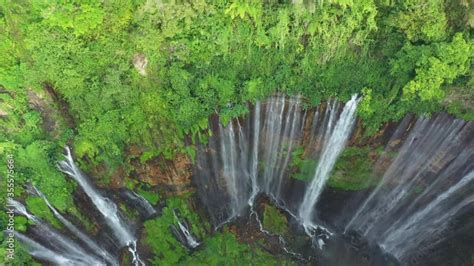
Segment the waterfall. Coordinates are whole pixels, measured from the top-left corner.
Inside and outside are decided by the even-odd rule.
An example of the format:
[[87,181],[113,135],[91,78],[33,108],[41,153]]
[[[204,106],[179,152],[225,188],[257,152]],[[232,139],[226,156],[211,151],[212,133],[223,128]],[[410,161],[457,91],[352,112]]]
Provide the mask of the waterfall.
[[244,172],[246,168],[242,166],[245,164],[247,154],[242,150],[242,146],[238,145],[245,140],[242,139],[241,126],[238,127],[238,134],[235,134],[234,123],[232,122],[225,127],[219,124],[219,131],[221,140],[220,147],[223,169],[223,175],[224,181],[227,187],[227,190],[230,196],[231,216],[235,216],[239,214],[242,209],[246,205],[247,197],[246,184],[249,176]]
[[108,226],[111,228],[121,247],[130,245],[135,239],[129,228],[125,221],[121,218],[116,205],[109,199],[103,196],[91,186],[84,174],[79,169],[75,164],[71,154],[70,149],[66,146],[66,153],[65,157],[67,160],[59,162],[59,169],[66,174],[73,178],[79,185],[90,199],[99,212],[101,213]]
[[[327,180],[337,157],[343,149],[348,138],[355,120],[355,113],[358,100],[354,95],[341,111],[339,103],[331,100],[327,105],[312,109],[303,109],[302,97],[298,96],[293,97],[277,94],[264,101],[258,101],[253,105],[249,105],[250,113],[247,117],[232,120],[226,126],[219,122],[211,123],[210,127],[213,133],[207,145],[200,145],[198,154],[194,181],[198,188],[201,199],[208,208],[214,225],[218,226],[241,214],[248,205],[252,208],[257,194],[262,193],[267,195],[283,208],[306,224],[310,223],[312,211]],[[291,166],[292,152],[298,147],[303,147],[308,157],[315,159],[320,158],[320,162],[314,171],[314,177],[308,186],[302,205],[298,209],[288,205],[286,199],[288,187],[293,182],[289,177],[294,170]]]
[[[263,179],[260,185],[263,187],[263,191],[274,196],[275,192],[273,189],[275,186],[279,186],[279,181],[274,174],[278,158],[280,157],[279,147],[282,143],[280,142],[282,127],[284,126],[284,122],[288,120],[290,115],[289,112],[286,116],[288,119],[284,119],[283,115],[287,102],[285,97],[279,97],[274,101],[270,101],[270,106],[267,110],[264,128],[264,139],[267,140],[264,151],[264,163]],[[292,98],[289,102],[293,102]]]
[[15,235],[19,241],[25,244],[31,255],[43,260],[47,261],[56,265],[107,265],[103,260],[96,256],[91,254],[75,242],[54,229],[44,222],[27,211],[24,205],[17,201],[9,199],[8,206],[14,208],[16,212],[26,217],[31,221],[34,222],[34,227],[32,228],[32,232],[41,239],[42,242],[47,244],[43,245],[32,239],[20,233],[16,232]]
[[173,214],[178,224],[179,231],[173,226],[172,228],[174,232],[174,233],[177,237],[185,246],[191,248],[189,249],[194,249],[198,247],[200,244],[196,238],[190,232],[188,224],[184,221],[181,220],[178,216],[175,210],[173,210]]
[[251,168],[250,172],[251,184],[251,195],[249,199],[248,203],[252,208],[255,198],[259,192],[258,181],[258,159],[259,159],[258,155],[259,151],[258,147],[260,130],[260,111],[261,103],[258,101],[255,105],[253,125],[254,132],[253,133],[252,153],[251,162]]
[[7,202],[7,206],[12,207],[13,207],[15,211],[19,214],[24,216],[29,220],[36,224],[41,224],[37,217],[36,217],[27,211],[26,207],[24,205],[17,201],[9,198]]
[[127,203],[130,203],[132,207],[138,210],[141,215],[144,219],[151,217],[157,213],[157,210],[144,198],[143,197],[132,190],[131,190],[123,188],[120,191],[120,196],[125,199]]
[[70,232],[80,240],[91,250],[98,256],[102,258],[107,262],[112,265],[119,265],[118,261],[105,249],[101,247],[93,240],[89,236],[85,234],[78,228],[57,211],[57,209],[52,206],[43,193],[33,186],[32,188],[35,194],[42,198],[53,213],[53,214]]
[[358,101],[357,96],[353,96],[352,98],[345,106],[336,125],[332,127],[333,121],[333,116],[334,112],[331,111],[330,122],[325,134],[325,140],[321,156],[312,180],[305,192],[304,197],[299,209],[299,216],[308,234],[313,234],[310,232],[314,227],[312,219],[315,205],[326,183],[338,157],[344,148],[347,141],[350,135],[355,119],[354,117]]
[[59,169],[66,174],[73,178],[79,185],[90,199],[94,205],[101,214],[106,223],[111,229],[120,247],[128,246],[132,254],[135,265],[144,265],[144,263],[138,258],[136,250],[136,239],[130,229],[128,224],[124,220],[118,210],[117,206],[109,199],[103,196],[88,182],[87,178],[76,165],[73,159],[69,148],[66,146],[66,154],[65,156],[66,160],[59,162]]
[[[23,204],[12,199],[8,200],[7,207],[14,209],[16,213],[24,216],[34,224],[29,227],[28,236],[20,233],[15,234],[18,240],[23,243],[30,254],[36,258],[54,265],[119,265],[117,250],[109,250],[105,247],[109,244],[101,238],[96,240],[82,231],[55,208],[44,194],[33,185],[27,185],[27,192],[42,198],[45,203],[55,217],[71,235],[67,235],[57,230],[29,212]],[[74,163],[70,150],[66,147],[65,161],[59,162],[58,168],[63,172],[72,177],[80,186],[104,219],[106,226],[111,230],[116,248],[126,247],[132,256],[132,265],[146,265],[140,258],[137,251],[137,240],[128,224],[113,201],[103,196],[92,186],[88,179]],[[133,202],[147,217],[154,215],[156,211],[151,204],[138,194],[130,190],[122,190],[122,195]]]
[[[345,226],[345,231],[354,231],[363,236],[370,241],[377,243],[387,252],[393,255],[402,263],[409,263],[418,256],[425,256],[429,249],[439,244],[447,237],[450,224],[460,214],[473,207],[474,199],[472,192],[474,185],[474,168],[472,164],[474,160],[474,141],[471,137],[474,133],[474,123],[450,118],[443,113],[430,118],[420,116],[412,126],[406,118],[400,124],[387,146],[385,154],[381,156],[378,162],[392,161],[381,176],[376,187],[357,209]],[[409,131],[394,160],[386,154],[393,153],[392,143],[403,136],[399,133]],[[378,169],[384,168],[378,165]]]
[[[403,224],[399,225],[384,238],[381,245],[390,253],[398,257],[402,257],[406,251],[411,251],[415,249],[428,238],[446,227],[449,220],[461,209],[474,203],[474,195],[454,203],[449,201],[457,194],[462,194],[462,190],[468,187],[474,188],[474,172],[470,172],[454,185],[446,191],[442,193],[432,201],[423,209],[413,214],[413,216],[403,222]],[[438,241],[441,239],[436,239],[433,241]],[[432,245],[437,243],[428,243]]]
[[[66,235],[58,231],[29,212],[24,205],[17,201],[9,199],[7,206],[14,209],[16,213],[19,213],[27,218],[35,225],[30,226],[28,233],[36,237],[37,239],[21,234],[16,234],[17,238],[24,244],[32,256],[56,265],[119,265],[116,252],[111,253],[105,247],[106,245],[99,239],[94,239],[82,231],[55,208],[44,194],[34,186],[29,185],[27,191],[42,198],[54,216],[71,234],[71,236]],[[82,173],[73,160],[70,150],[66,147],[65,161],[59,162],[59,169],[73,178],[80,186],[91,200],[93,204],[101,214],[107,226],[111,229],[117,248],[127,247],[132,257],[132,261],[133,265],[146,265],[139,258],[137,250],[136,238],[133,234],[127,222],[122,218],[123,216],[118,210],[117,206],[109,199],[101,195],[89,182],[87,177]],[[126,194],[139,204],[143,211],[151,215],[156,212],[150,203],[133,191],[127,191]]]
[[19,241],[25,245],[28,251],[32,256],[41,260],[49,262],[54,265],[68,265],[77,266],[81,265],[85,266],[87,265],[77,261],[65,257],[59,253],[44,246],[23,234],[16,231],[15,236]]
[[[474,185],[474,123],[455,119],[446,114],[437,114],[431,117],[408,115],[397,125],[389,125],[384,130],[383,136],[376,136],[377,140],[387,145],[381,155],[378,151],[370,154],[370,164],[374,163],[372,186],[363,191],[356,192],[329,190],[327,195],[341,193],[344,198],[335,204],[350,210],[335,218],[326,218],[338,212],[323,193],[337,160],[350,138],[356,119],[356,111],[359,100],[355,95],[345,104],[332,100],[315,108],[304,108],[302,97],[277,94],[265,100],[250,104],[248,116],[232,120],[225,124],[216,117],[210,119],[211,136],[208,143],[199,144],[193,179],[202,202],[207,208],[214,226],[218,227],[250,210],[250,218],[255,216],[259,231],[280,241],[282,250],[293,256],[304,258],[307,254],[293,251],[284,238],[265,229],[257,213],[256,200],[263,193],[275,204],[286,211],[301,225],[314,244],[327,246],[322,254],[328,254],[338,248],[336,242],[348,237],[355,241],[354,247],[372,250],[373,246],[392,256],[404,265],[415,264],[419,256],[426,256],[445,242],[457,228],[457,223],[472,212],[474,205],[473,189]],[[63,226],[61,232],[29,212],[23,204],[10,199],[7,205],[32,222],[28,228],[28,235],[16,233],[17,238],[36,259],[55,265],[119,265],[117,255],[99,240],[85,233],[52,205],[42,192],[32,185],[32,192],[42,198],[54,216]],[[74,163],[70,149],[66,148],[65,160],[59,163],[59,169],[76,181],[98,211],[118,248],[127,248],[135,265],[144,265],[137,252],[137,238],[133,229],[115,204],[95,187]],[[173,210],[175,221],[168,227],[179,241],[191,251],[202,244],[192,233],[186,220]],[[123,189],[121,194],[147,218],[157,212],[150,203],[133,191]],[[307,162],[311,169],[301,170],[303,166],[293,163],[296,159]],[[334,225],[329,233],[321,224]],[[325,243],[326,236],[333,233],[332,241]],[[329,216],[323,212],[331,207]],[[303,178],[294,174],[303,174]]]

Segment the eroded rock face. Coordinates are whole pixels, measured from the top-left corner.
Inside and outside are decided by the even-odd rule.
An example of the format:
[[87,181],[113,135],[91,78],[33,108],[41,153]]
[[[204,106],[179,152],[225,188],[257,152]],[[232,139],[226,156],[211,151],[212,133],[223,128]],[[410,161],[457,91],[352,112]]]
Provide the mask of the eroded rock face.
[[144,54],[136,54],[134,57],[132,62],[134,66],[141,76],[146,76],[146,68],[148,64],[148,60],[145,56]]
[[35,91],[29,87],[27,90],[28,99],[30,107],[40,113],[42,118],[42,126],[45,132],[47,132],[54,138],[58,138],[61,133],[60,126],[61,116],[55,107],[55,103],[48,93],[44,91]]
[[[159,156],[146,161],[145,163],[141,163],[139,159],[136,159],[131,162],[133,166],[134,170],[133,174],[142,182],[147,183],[153,186],[164,186],[171,192],[179,194],[192,190],[191,189],[192,163],[188,156],[181,154],[177,154],[173,160],[167,160]],[[132,147],[130,150],[131,154],[141,154],[140,151],[137,147]]]
[[109,187],[116,189],[118,189],[124,187],[125,172],[123,168],[124,167],[118,167],[117,170],[114,171],[111,176],[111,182],[109,183]]

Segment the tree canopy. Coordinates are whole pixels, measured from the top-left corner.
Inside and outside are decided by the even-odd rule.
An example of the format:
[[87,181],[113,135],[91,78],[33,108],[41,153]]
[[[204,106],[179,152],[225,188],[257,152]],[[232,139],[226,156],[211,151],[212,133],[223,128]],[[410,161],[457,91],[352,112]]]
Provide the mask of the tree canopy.
[[142,162],[159,155],[171,160],[176,153],[194,154],[193,146],[197,140],[205,141],[209,117],[217,113],[224,122],[248,112],[247,104],[277,92],[302,95],[307,108],[330,98],[346,100],[355,92],[363,97],[358,112],[368,135],[375,133],[384,122],[399,120],[407,113],[427,114],[443,110],[463,119],[474,119],[472,64],[474,43],[471,34],[474,23],[473,4],[462,0],[414,0],[398,1],[382,0],[276,1],[232,0],[154,1],[139,0],[119,1],[1,0],[0,5],[0,141],[1,168],[5,170],[4,157],[12,152],[17,160],[20,185],[29,180],[37,184],[43,192],[56,190],[57,198],[50,200],[60,210],[72,209],[72,202],[68,199],[73,187],[56,170],[54,164],[59,159],[62,147],[71,144],[84,167],[102,165],[110,174],[119,166],[128,164],[130,147],[140,147]]

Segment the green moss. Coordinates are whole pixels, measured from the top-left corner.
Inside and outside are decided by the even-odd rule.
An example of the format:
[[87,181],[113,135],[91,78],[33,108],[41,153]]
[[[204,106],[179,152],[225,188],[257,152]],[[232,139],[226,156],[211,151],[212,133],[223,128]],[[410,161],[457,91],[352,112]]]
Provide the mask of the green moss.
[[[244,243],[239,243],[235,235],[224,228],[224,232],[216,234],[212,236],[206,236],[203,228],[209,225],[206,223],[202,223],[197,215],[191,211],[188,205],[186,197],[173,197],[166,200],[167,206],[164,208],[161,216],[152,220],[146,221],[144,225],[144,243],[149,246],[154,256],[148,261],[154,265],[262,265],[279,265],[274,257],[258,248]],[[202,248],[197,250],[190,256],[185,248],[177,241],[169,230],[169,226],[176,223],[173,211],[175,208],[179,210],[181,216],[186,218],[190,223],[192,233],[197,236],[203,241]],[[283,223],[282,216],[278,217],[278,211],[275,207],[269,206],[270,219],[279,219],[277,228],[282,233]]]
[[139,213],[137,209],[133,208],[131,208],[126,204],[124,202],[120,202],[119,204],[118,202],[118,207],[125,216],[129,218],[127,219],[133,220],[137,220],[138,216],[139,218]]
[[71,208],[67,211],[71,214],[76,217],[85,228],[86,231],[89,232],[94,232],[96,229],[96,227],[90,216],[85,215],[76,208]]
[[372,162],[369,156],[371,149],[370,147],[358,148],[360,147],[347,147],[338,159],[328,183],[329,187],[347,190],[359,190],[367,188],[374,184],[374,178],[372,174],[372,169],[373,167]]
[[266,203],[264,207],[263,218],[263,227],[273,233],[279,234],[280,235],[284,235],[288,230],[288,222],[286,217],[281,213],[279,209],[272,205],[267,204]]
[[317,164],[317,161],[305,158],[304,159],[303,153],[304,155],[304,147],[302,146],[298,146],[300,147],[295,148],[291,154],[291,159],[290,166],[296,168],[296,171],[293,172],[291,176],[292,178],[303,181],[307,181],[311,180],[314,174],[315,168]]
[[144,223],[144,241],[151,249],[155,256],[151,260],[152,265],[175,265],[187,256],[187,251],[175,238],[169,230],[169,226],[177,223],[173,213],[173,209],[178,209],[181,216],[189,221],[192,233],[202,238],[204,237],[204,231],[201,226],[200,220],[197,214],[193,213],[188,205],[186,197],[173,197],[166,200],[167,206],[162,211],[162,215],[159,217],[152,220],[149,220]]
[[134,191],[150,202],[152,204],[156,204],[160,199],[160,197],[158,193],[154,191],[152,191],[152,189],[149,184],[143,183],[135,179],[128,177],[126,178],[125,179],[125,183],[124,187]]
[[21,232],[25,232],[27,228],[28,220],[26,217],[22,216],[15,216],[15,231]]
[[158,193],[153,191],[149,191],[144,189],[143,186],[141,186],[137,189],[137,193],[140,195],[152,204],[154,205],[155,204],[160,200],[160,197]]
[[470,106],[466,107],[466,106],[459,102],[452,102],[447,108],[448,112],[453,115],[457,117],[465,120],[470,121],[474,120],[474,107]]
[[224,232],[215,235],[205,240],[203,244],[203,249],[192,254],[192,256],[188,257],[183,261],[182,265],[262,265],[283,265],[278,262],[276,258],[258,248],[249,245],[244,243],[239,243],[235,235],[225,229]]
[[61,228],[62,226],[60,222],[56,219],[54,215],[46,204],[42,198],[38,197],[31,196],[26,199],[26,206],[29,211],[36,216],[48,222],[57,228]]

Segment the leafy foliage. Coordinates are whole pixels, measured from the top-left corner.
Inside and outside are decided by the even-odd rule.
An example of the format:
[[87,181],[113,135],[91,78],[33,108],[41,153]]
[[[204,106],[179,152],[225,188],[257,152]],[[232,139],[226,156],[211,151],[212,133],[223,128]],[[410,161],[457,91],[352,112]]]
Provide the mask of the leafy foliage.
[[[12,153],[16,159],[17,188],[31,181],[48,196],[53,205],[61,211],[76,214],[70,195],[75,186],[56,170],[55,165],[66,142],[73,146],[81,166],[97,167],[111,174],[119,167],[130,170],[128,149],[133,145],[142,152],[138,156],[143,163],[159,155],[171,160],[179,152],[195,157],[194,143],[206,142],[209,117],[217,113],[223,123],[248,112],[247,104],[277,92],[302,95],[309,107],[331,97],[346,100],[354,93],[364,96],[358,111],[367,135],[375,134],[383,123],[398,120],[409,112],[421,114],[444,110],[464,119],[474,120],[472,65],[473,53],[472,28],[473,24],[472,3],[460,0],[382,1],[367,0],[293,1],[208,1],[75,1],[0,1],[0,171],[5,172],[5,156]],[[158,235],[164,234],[165,244],[149,242],[157,251],[157,258],[164,256],[171,262],[182,261],[182,251],[165,253],[176,247],[172,239],[166,239],[165,221],[150,220],[147,230]],[[366,179],[365,151],[343,154],[336,168],[341,173],[355,166],[360,180]],[[299,170],[293,177],[303,180],[310,178],[316,162],[302,158],[303,151],[300,147],[292,153],[292,166]],[[335,176],[329,184],[349,188],[360,187]],[[35,105],[35,94],[48,98],[48,111]],[[50,120],[62,120],[51,133],[47,127]],[[51,219],[47,212],[39,211],[38,215],[45,219]],[[224,235],[220,239],[234,245],[230,236]],[[153,201],[158,200],[143,190],[142,194]],[[28,197],[19,188],[16,197]],[[0,191],[5,192],[5,182],[0,182]],[[140,57],[142,70],[134,64]],[[33,199],[25,199],[32,205],[39,204]],[[348,164],[349,160],[360,162],[356,165]],[[5,215],[0,213],[0,220],[5,222]]]
[[[330,1],[321,5],[268,1],[198,1],[177,3],[173,1],[97,2],[72,3],[27,1],[3,5],[3,24],[6,40],[2,47],[6,55],[2,62],[2,86],[22,93],[24,87],[41,88],[45,83],[52,85],[58,96],[66,101],[78,128],[73,141],[78,154],[96,164],[104,163],[112,170],[122,163],[127,147],[132,144],[142,147],[145,158],[162,155],[171,159],[176,152],[192,154],[194,149],[184,148],[184,136],[191,135],[191,139],[204,141],[209,116],[217,111],[225,122],[234,117],[246,113],[246,102],[255,100],[277,91],[303,94],[312,105],[335,95],[343,100],[353,93],[361,93],[364,88],[372,88],[371,98],[361,116],[372,133],[384,122],[398,118],[407,112],[429,112],[439,110],[444,96],[445,85],[466,74],[472,54],[467,32],[462,33],[462,25],[451,26],[448,22],[462,16],[459,5],[445,6],[444,1],[406,1],[398,3],[379,1]],[[146,60],[145,76],[136,70],[131,62],[140,55]],[[31,115],[27,122],[34,125],[39,123],[38,115]],[[16,136],[32,139],[31,132]]]
[[192,212],[187,204],[186,200],[182,198],[174,197],[166,200],[167,207],[163,208],[161,216],[152,220],[149,220],[144,223],[144,241],[152,250],[155,256],[153,257],[151,262],[155,265],[173,265],[183,260],[187,255],[187,251],[174,237],[169,228],[170,225],[177,224],[177,222],[173,212],[174,209],[178,209],[183,218],[187,219],[190,224],[192,233],[202,238],[204,233],[200,226],[201,224],[198,216]]
[[371,159],[371,147],[365,147],[361,148],[357,147],[347,147],[338,159],[335,165],[333,173],[329,179],[328,184],[329,187],[347,190],[358,190],[365,189],[375,184],[376,181],[373,175],[373,163]]
[[239,243],[234,234],[226,230],[224,231],[206,239],[204,243],[203,242],[204,248],[194,253],[185,260],[181,265],[277,265],[278,263],[274,257],[258,248],[255,248],[243,243]]
[[291,154],[291,159],[290,166],[296,168],[296,171],[292,173],[291,177],[302,181],[308,181],[312,179],[314,174],[314,170],[317,164],[317,162],[311,159],[305,158],[304,157],[304,147],[302,146],[297,146],[299,147],[295,148]]
[[288,230],[288,222],[286,218],[275,206],[267,204],[266,203],[264,207],[263,218],[263,227],[273,233],[275,233],[281,235],[285,234]]

